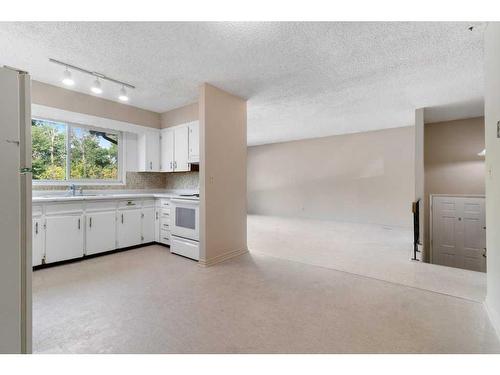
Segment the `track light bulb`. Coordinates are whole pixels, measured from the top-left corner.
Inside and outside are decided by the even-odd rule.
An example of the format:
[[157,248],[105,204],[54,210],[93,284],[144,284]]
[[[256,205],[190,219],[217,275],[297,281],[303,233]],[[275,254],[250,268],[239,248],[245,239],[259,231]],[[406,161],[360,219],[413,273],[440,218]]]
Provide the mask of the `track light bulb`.
[[102,89],[101,84],[99,80],[99,78],[97,78],[94,82],[92,88],[91,86],[91,91],[96,94],[102,94],[103,90]]
[[129,100],[129,96],[128,98],[127,93],[124,86],[123,85],[120,91],[119,100],[123,101],[125,102]]
[[63,84],[64,84],[68,86],[73,86],[75,82],[74,81],[72,78],[71,72],[66,68],[66,69],[63,74],[63,78],[62,80]]

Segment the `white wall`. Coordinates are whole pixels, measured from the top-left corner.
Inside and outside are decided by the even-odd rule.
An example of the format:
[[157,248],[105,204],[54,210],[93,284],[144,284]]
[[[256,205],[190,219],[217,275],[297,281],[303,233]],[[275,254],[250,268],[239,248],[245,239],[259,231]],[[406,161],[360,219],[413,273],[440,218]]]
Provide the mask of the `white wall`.
[[371,223],[408,227],[412,226],[411,203],[414,198],[415,183],[414,152],[414,127],[405,127],[392,129],[265,145],[248,148],[248,209],[250,214],[256,214],[328,219],[352,222]]
[[497,135],[497,123],[500,119],[500,23],[492,22],[487,25],[485,36],[485,133],[486,155],[486,215],[487,237],[487,290],[486,305],[491,319],[500,336],[500,207],[500,140]]

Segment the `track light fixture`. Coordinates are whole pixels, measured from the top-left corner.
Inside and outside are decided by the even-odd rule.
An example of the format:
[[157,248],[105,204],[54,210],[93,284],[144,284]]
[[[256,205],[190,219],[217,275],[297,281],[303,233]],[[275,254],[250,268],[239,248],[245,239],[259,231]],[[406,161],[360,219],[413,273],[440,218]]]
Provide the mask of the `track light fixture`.
[[96,79],[93,84],[91,88],[91,91],[96,94],[102,94],[103,90],[102,89],[101,84],[98,77]]
[[62,81],[65,85],[72,86],[76,83],[73,79],[71,71],[69,69],[83,73],[95,77],[95,79],[90,89],[94,94],[102,94],[103,92],[101,80],[106,80],[113,83],[121,86],[121,89],[119,90],[118,99],[123,102],[128,102],[130,98],[127,92],[126,88],[131,89],[135,89],[135,86],[112,78],[100,73],[92,71],[70,64],[57,60],[49,58],[49,62],[60,65],[64,66],[65,68]]
[[74,81],[72,78],[71,72],[67,69],[69,68],[67,66],[63,74],[63,78],[62,80],[63,84],[67,85],[68,86],[73,86],[75,82]]
[[129,100],[129,96],[128,98],[126,90],[124,86],[123,85],[120,91],[119,100],[126,102]]

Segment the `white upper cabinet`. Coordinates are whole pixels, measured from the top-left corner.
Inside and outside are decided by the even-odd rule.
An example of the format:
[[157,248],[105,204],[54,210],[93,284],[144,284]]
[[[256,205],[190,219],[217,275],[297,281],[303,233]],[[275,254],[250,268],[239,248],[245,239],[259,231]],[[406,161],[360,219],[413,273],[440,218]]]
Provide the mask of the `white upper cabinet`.
[[189,150],[188,161],[191,163],[198,163],[199,161],[199,122],[193,122],[188,125],[189,133]]
[[174,172],[189,171],[190,169],[189,163],[199,163],[199,121],[189,123],[169,128],[163,129],[161,132],[161,171],[166,172]]
[[188,158],[189,138],[189,131],[187,126],[183,126],[175,128],[174,139],[174,154],[175,158],[174,163],[174,167],[175,171],[188,171],[190,170]]
[[161,131],[161,171],[166,172],[174,172],[174,129],[166,128]]
[[143,133],[138,135],[138,171],[143,171],[156,172],[160,171],[160,136],[159,132],[155,131],[147,131]]

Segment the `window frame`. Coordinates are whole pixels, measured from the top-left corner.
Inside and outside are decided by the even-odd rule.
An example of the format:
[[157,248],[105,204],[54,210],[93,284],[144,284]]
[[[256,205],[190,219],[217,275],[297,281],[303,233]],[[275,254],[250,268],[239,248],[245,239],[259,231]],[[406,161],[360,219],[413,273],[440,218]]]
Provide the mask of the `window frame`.
[[[69,186],[74,184],[77,185],[126,185],[125,179],[124,166],[125,145],[122,131],[87,125],[77,123],[68,121],[63,121],[46,117],[32,116],[32,120],[55,122],[66,125],[66,159],[65,174],[67,178],[64,180],[46,180],[32,179],[32,184],[41,186],[48,185]],[[71,157],[71,141],[70,136],[72,127],[82,128],[83,129],[117,134],[118,144],[118,179],[70,179]]]

